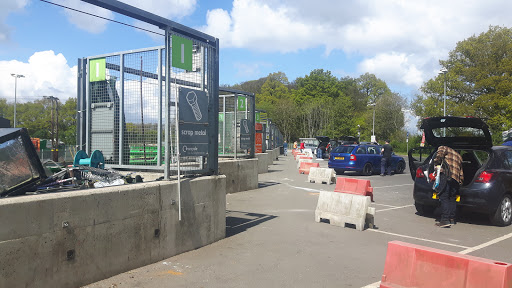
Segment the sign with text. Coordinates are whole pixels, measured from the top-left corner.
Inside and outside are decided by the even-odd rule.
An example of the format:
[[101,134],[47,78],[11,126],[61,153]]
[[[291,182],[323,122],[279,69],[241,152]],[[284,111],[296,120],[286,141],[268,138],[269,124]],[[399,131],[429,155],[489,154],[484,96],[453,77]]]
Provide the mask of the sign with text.
[[179,152],[181,156],[206,156],[208,153],[208,103],[209,99],[204,91],[190,89],[188,88],[180,87],[179,90],[179,131],[178,131],[180,139],[179,144]]
[[251,136],[250,121],[247,119],[241,119],[240,122],[240,148],[245,149],[250,149],[252,145],[251,140]]
[[179,127],[180,139],[179,147],[181,156],[206,156],[208,153],[208,127],[204,125],[200,125],[187,123],[180,123]]
[[257,123],[261,122],[260,113],[261,112],[256,112],[255,115],[255,122]]

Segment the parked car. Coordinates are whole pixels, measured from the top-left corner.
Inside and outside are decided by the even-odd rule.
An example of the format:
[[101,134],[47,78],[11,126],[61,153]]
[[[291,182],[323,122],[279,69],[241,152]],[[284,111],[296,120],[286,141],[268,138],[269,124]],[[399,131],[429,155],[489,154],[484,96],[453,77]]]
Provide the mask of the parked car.
[[[342,174],[346,171],[357,171],[364,175],[371,175],[375,173],[380,173],[382,156],[380,153],[383,146],[377,145],[362,145],[355,144],[351,145],[342,145],[335,148],[331,153],[329,158],[328,167],[334,169],[337,174]],[[392,171],[398,174],[403,173],[406,167],[404,158],[393,153],[391,163]]]
[[414,181],[413,196],[418,214],[423,215],[431,214],[439,203],[438,199],[433,199],[433,184],[429,177],[431,166],[430,161],[435,155],[437,147],[444,145],[453,148],[462,156],[464,181],[460,189],[460,199],[458,206],[467,210],[487,214],[493,224],[500,226],[507,226],[511,224],[512,214],[512,146],[492,146],[492,140],[487,124],[478,118],[445,116],[429,118],[423,120],[420,128],[424,130],[426,143],[431,145],[425,159],[421,159],[419,151],[425,152],[425,148],[415,148],[408,151],[409,164],[412,178]]

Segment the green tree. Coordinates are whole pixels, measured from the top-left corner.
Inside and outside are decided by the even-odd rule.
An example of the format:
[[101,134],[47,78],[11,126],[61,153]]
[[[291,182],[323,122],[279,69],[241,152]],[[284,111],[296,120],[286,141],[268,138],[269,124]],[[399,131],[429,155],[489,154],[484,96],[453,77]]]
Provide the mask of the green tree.
[[[417,116],[425,117],[443,115],[442,106],[443,84],[445,80],[447,84],[446,114],[457,116],[473,116],[486,118],[497,143],[502,130],[512,129],[512,29],[498,26],[490,26],[488,31],[477,36],[474,35],[456,44],[455,49],[449,52],[448,59],[439,61],[441,65],[449,71],[444,75],[439,75],[423,84],[421,88],[424,96],[416,96],[412,106]],[[432,108],[433,104],[441,108]]]

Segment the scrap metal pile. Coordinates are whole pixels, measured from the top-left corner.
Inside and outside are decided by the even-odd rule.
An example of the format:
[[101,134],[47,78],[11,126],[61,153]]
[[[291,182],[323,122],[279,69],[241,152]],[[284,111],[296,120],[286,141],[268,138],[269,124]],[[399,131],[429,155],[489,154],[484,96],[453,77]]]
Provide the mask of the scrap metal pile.
[[125,175],[113,170],[104,168],[104,158],[102,153],[97,150],[92,153],[90,158],[83,150],[77,152],[72,166],[64,167],[52,161],[42,164],[31,141],[25,128],[0,128],[0,197],[8,197],[20,195],[46,193],[73,189],[96,188],[142,182],[142,177],[138,175],[133,178],[130,173]]

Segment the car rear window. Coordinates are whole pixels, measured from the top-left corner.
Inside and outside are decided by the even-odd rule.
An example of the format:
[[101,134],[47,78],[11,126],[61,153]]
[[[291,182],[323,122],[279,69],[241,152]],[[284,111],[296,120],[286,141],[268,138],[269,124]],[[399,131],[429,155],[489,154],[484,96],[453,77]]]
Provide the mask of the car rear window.
[[445,127],[441,128],[436,128],[432,129],[432,131],[435,137],[479,137],[477,138],[485,137],[485,135],[482,129],[469,127],[449,127],[443,128]]
[[333,153],[350,153],[354,150],[354,146],[349,146],[343,145],[336,147],[333,151]]

